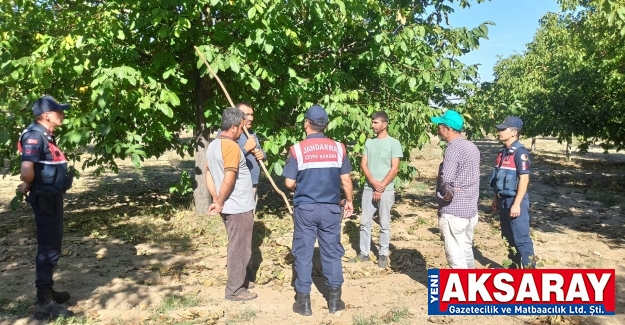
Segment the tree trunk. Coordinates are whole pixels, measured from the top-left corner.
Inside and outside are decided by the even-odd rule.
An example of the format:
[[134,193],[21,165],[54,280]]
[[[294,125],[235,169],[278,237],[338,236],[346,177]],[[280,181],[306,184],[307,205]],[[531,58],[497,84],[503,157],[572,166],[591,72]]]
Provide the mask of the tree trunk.
[[570,161],[571,160],[572,146],[572,139],[570,136],[566,141],[566,161]]
[[206,150],[210,141],[211,129],[206,127],[206,119],[204,113],[205,107],[205,103],[209,97],[210,91],[210,79],[207,76],[199,78],[196,88],[196,98],[195,113],[196,119],[194,128],[195,148],[194,153],[195,157],[194,176],[194,202],[195,210],[197,215],[205,215],[211,203],[211,196],[208,191],[205,180],[206,162]]
[[531,147],[530,151],[533,152],[536,150],[536,138],[532,138]]

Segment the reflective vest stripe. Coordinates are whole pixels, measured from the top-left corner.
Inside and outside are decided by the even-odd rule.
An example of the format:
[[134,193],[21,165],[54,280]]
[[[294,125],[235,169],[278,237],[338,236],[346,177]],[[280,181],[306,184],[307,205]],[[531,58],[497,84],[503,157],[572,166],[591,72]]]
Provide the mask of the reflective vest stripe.
[[308,169],[323,168],[341,168],[343,160],[344,154],[341,143],[335,141],[336,147],[336,161],[321,161],[305,162],[301,147],[301,143],[298,143],[293,146],[293,154],[294,154],[298,164],[298,170],[300,171]]

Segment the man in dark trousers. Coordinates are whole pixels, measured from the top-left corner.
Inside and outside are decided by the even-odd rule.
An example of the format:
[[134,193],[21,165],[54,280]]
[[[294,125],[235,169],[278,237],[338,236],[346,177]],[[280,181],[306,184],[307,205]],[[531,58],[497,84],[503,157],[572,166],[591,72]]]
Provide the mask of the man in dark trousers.
[[206,167],[205,180],[209,191],[214,201],[209,207],[208,213],[212,215],[220,214],[224,222],[228,235],[227,260],[227,270],[228,278],[225,290],[225,299],[233,301],[248,301],[256,298],[257,294],[248,290],[250,286],[246,278],[246,269],[251,257],[251,251],[255,203],[253,195],[252,179],[243,154],[236,142],[243,132],[245,116],[243,112],[236,108],[227,108],[222,114],[220,135],[208,145],[206,152],[207,165]]
[[33,317],[38,320],[42,320],[62,316],[73,316],[72,312],[58,305],[66,302],[71,298],[68,292],[57,292],[53,290],[53,271],[56,266],[61,253],[63,234],[63,195],[71,186],[72,176],[68,174],[67,162],[65,156],[57,146],[53,133],[56,128],[62,125],[65,110],[69,108],[70,104],[59,104],[53,97],[45,96],[36,101],[32,108],[36,120],[22,132],[18,144],[18,148],[21,153],[21,174],[20,178],[23,182],[17,186],[17,191],[28,195],[26,200],[32,207],[37,230],[37,246],[35,287],[37,288],[37,298]]
[[535,267],[533,242],[530,236],[530,225],[528,189],[530,177],[530,169],[531,159],[529,151],[518,141],[523,123],[520,118],[508,115],[502,123],[495,126],[498,131],[499,140],[504,144],[503,148],[499,151],[494,169],[490,179],[490,184],[495,193],[492,203],[492,209],[499,212],[502,233],[502,237],[509,243],[509,258],[513,263],[511,268],[520,268]]
[[326,111],[320,106],[315,105],[309,108],[305,116],[304,127],[307,137],[290,148],[288,160],[282,174],[285,178],[285,185],[294,192],[294,228],[292,252],[295,258],[295,269],[297,276],[295,280],[295,288],[297,292],[297,300],[293,306],[293,311],[305,316],[312,315],[310,296],[312,280],[312,261],[315,242],[318,237],[323,271],[329,291],[328,308],[332,314],[345,308],[345,304],[341,299],[341,287],[344,282],[341,259],[344,254],[344,249],[340,243],[341,227],[340,186],[342,185],[346,197],[343,218],[349,217],[353,212],[353,192],[350,174],[351,170],[345,146],[341,143],[325,137],[323,133],[329,121]]

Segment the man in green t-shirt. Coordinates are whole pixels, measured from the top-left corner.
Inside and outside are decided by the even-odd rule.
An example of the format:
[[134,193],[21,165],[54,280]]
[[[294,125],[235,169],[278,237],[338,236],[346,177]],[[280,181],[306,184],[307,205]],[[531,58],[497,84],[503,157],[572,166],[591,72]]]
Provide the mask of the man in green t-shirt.
[[380,235],[378,264],[379,268],[386,268],[388,264],[388,257],[390,237],[391,208],[395,201],[394,180],[398,170],[400,160],[403,156],[402,147],[398,140],[388,135],[387,128],[389,119],[387,113],[379,111],[372,115],[372,128],[377,137],[366,141],[363,155],[361,161],[361,167],[366,178],[362,199],[362,213],[360,223],[360,252],[355,260],[366,261],[370,260],[369,255],[370,250],[372,221],[374,213],[378,211],[380,222]]

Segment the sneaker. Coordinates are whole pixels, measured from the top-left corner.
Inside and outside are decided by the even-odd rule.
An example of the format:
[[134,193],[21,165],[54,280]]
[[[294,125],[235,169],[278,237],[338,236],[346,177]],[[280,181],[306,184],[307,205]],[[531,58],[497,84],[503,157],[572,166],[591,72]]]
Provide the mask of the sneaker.
[[248,290],[245,290],[240,294],[236,296],[226,296],[225,299],[231,301],[247,301],[255,299],[258,295]]
[[384,269],[388,266],[388,257],[386,256],[380,255],[378,260],[378,264],[379,268]]
[[352,258],[348,261],[351,263],[359,262],[363,262],[370,261],[370,257],[367,255],[359,254],[354,258]]

